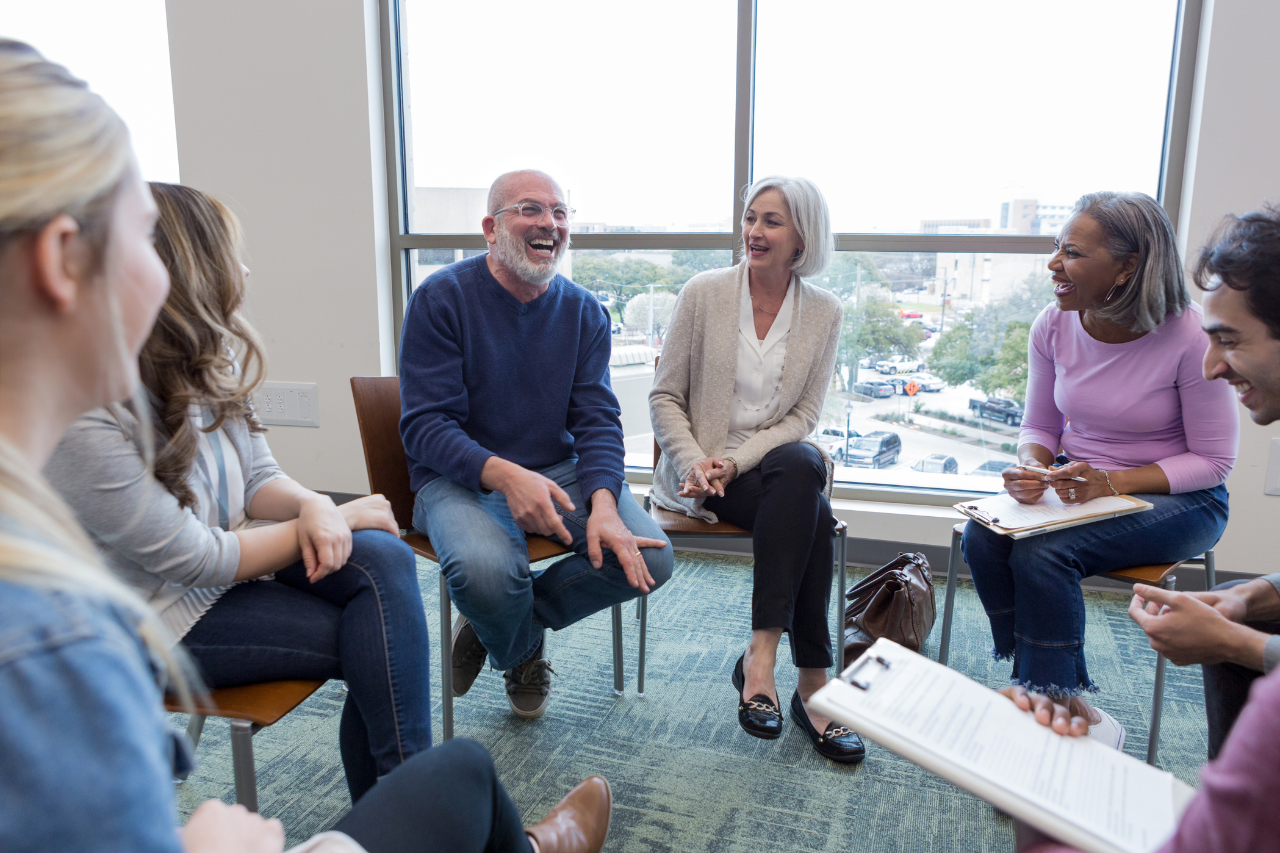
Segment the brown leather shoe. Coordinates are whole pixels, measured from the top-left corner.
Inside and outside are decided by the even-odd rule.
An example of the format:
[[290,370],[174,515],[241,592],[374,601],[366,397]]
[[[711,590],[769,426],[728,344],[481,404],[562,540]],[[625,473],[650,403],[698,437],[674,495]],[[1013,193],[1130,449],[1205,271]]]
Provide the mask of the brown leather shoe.
[[600,776],[591,776],[579,783],[537,824],[526,828],[525,832],[534,840],[540,853],[599,853],[603,846],[611,822],[611,790],[607,781]]

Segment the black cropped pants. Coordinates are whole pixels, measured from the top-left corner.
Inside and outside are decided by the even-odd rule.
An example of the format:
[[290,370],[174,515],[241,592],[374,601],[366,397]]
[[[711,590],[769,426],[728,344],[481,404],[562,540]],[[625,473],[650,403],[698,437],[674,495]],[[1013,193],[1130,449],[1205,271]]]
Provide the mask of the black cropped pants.
[[828,668],[833,662],[828,620],[833,566],[832,540],[834,521],[830,504],[823,492],[827,471],[820,452],[811,444],[797,442],[779,446],[765,455],[759,466],[735,478],[725,489],[725,497],[707,497],[704,506],[722,520],[750,530],[753,534],[754,580],[752,599],[752,630],[781,628],[789,634],[794,665],[804,668]]

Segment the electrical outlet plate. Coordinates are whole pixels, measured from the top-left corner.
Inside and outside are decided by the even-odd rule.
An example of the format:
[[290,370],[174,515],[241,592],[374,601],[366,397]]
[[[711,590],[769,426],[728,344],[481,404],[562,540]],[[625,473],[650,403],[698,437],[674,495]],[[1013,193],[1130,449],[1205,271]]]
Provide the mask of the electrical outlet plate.
[[1271,439],[1264,494],[1280,496],[1280,437]]
[[314,383],[299,383],[266,381],[254,398],[255,411],[262,424],[310,427],[319,427],[318,386]]

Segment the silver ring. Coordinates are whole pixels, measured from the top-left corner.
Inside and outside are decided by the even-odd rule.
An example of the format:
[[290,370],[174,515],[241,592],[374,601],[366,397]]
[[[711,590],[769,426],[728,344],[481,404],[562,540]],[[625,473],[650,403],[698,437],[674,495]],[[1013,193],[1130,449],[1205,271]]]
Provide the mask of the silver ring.
[[1074,500],[1076,499],[1076,489],[1072,488],[1068,490],[1068,495],[1069,499]]

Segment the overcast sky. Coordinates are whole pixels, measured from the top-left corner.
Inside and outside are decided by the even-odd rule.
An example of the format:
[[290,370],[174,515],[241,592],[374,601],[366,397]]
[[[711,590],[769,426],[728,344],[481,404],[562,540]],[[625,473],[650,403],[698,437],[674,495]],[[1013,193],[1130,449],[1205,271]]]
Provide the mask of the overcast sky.
[[[759,0],[754,173],[805,175],[826,193],[838,231],[916,231],[922,219],[989,218],[997,226],[1001,201],[1027,197],[1064,205],[1097,188],[1156,192],[1177,0],[894,0]],[[531,166],[548,169],[570,190],[581,221],[620,225],[705,226],[726,220],[731,213],[736,0],[647,0],[643,5],[580,0],[559,0],[550,24],[523,1],[405,0],[415,177],[417,185],[484,187],[503,170]],[[0,0],[0,34],[29,41],[91,83],[129,122],[145,177],[176,182],[178,168],[163,0]]]
[[[921,218],[990,218],[997,226],[1001,202],[1018,196],[1065,204],[1096,188],[1156,192],[1177,0],[985,0],[981,3],[941,0],[759,0],[754,173],[804,175],[816,181],[828,197],[837,230],[917,231]],[[510,0],[470,3],[407,0],[409,68],[418,185],[485,186],[502,170],[529,165],[544,167],[570,188],[581,220],[618,224],[695,224],[726,219],[731,207],[736,0],[648,0],[643,5],[560,0],[552,29],[534,21],[526,3]]]

